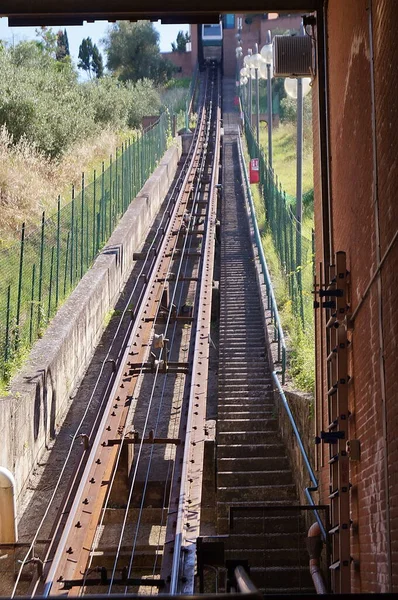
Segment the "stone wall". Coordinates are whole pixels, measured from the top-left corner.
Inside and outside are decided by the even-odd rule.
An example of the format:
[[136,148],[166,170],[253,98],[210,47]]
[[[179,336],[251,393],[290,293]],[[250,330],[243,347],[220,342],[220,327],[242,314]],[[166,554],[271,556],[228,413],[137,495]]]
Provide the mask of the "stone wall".
[[12,472],[16,481],[16,493],[18,498],[32,470],[49,440],[55,436],[56,429],[62,422],[70,397],[84,374],[103,332],[107,315],[116,303],[134,263],[133,254],[140,247],[173,179],[181,153],[180,145],[175,145],[166,152],[158,167],[133,201],[98,258],[51,322],[44,337],[35,344],[25,366],[12,382],[9,396],[0,398],[0,430],[4,439],[0,449],[0,464]]

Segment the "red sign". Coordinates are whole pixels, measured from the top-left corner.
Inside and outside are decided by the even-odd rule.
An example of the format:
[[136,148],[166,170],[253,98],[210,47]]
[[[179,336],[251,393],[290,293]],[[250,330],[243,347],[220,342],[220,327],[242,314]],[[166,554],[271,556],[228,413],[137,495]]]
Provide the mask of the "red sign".
[[254,158],[250,160],[250,166],[249,170],[250,178],[250,183],[259,183],[259,162],[258,158]]

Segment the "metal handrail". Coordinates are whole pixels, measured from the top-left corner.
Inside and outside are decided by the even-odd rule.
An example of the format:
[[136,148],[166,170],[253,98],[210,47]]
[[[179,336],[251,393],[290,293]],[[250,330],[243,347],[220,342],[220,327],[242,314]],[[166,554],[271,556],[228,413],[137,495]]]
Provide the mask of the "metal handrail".
[[242,142],[239,136],[239,149],[248,195],[250,209],[259,259],[262,267],[262,271],[267,292],[268,301],[270,302],[271,318],[274,322],[275,331],[277,332],[278,354],[278,361],[281,361],[281,365],[282,384],[285,384],[286,358],[286,345],[284,335],[279,316],[277,305],[267,264],[265,257],[260,234],[255,213],[254,203],[250,188],[246,165],[244,159]]
[[[282,387],[285,382],[286,360],[286,348],[284,335],[279,316],[277,305],[267,264],[264,253],[256,217],[253,199],[251,192],[246,165],[244,159],[242,143],[241,137],[239,137],[239,150],[241,162],[242,163],[254,232],[257,249],[262,267],[268,298],[271,303],[271,318],[273,314],[274,325],[278,332],[278,360],[280,352],[280,345],[282,348],[282,371],[279,373],[273,369],[272,376],[291,424],[303,459],[311,481],[312,485],[305,488],[305,495],[310,505],[314,507],[314,514],[321,530],[323,539],[326,540],[327,534],[324,526],[317,510],[315,509],[316,505],[311,494],[318,490],[318,481],[312,468],[293,415]],[[278,374],[282,374],[282,385],[278,378]]]

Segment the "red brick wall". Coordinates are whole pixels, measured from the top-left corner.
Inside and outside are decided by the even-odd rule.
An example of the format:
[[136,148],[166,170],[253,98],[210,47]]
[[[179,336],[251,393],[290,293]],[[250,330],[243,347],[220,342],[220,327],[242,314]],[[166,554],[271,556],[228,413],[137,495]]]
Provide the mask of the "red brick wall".
[[192,75],[193,69],[192,65],[191,52],[163,52],[162,55],[164,58],[169,60],[177,67],[182,70],[174,74],[174,77],[179,78],[185,77],[189,77]]
[[[371,64],[368,0],[335,0],[327,4],[328,44],[331,194],[333,250],[345,250],[351,277],[351,312],[357,311],[351,336],[350,367],[352,381],[350,387],[350,437],[361,441],[361,461],[351,464],[351,507],[353,524],[351,553],[360,565],[360,573],[352,571],[353,592],[374,592],[398,591],[398,398],[396,381],[398,370],[398,247],[396,241],[382,267],[380,278],[376,276],[363,302],[363,296],[377,269],[379,257],[383,257],[397,230],[398,222],[398,168],[395,156],[398,139],[398,50],[394,37],[398,28],[398,12],[394,2],[387,0],[372,0],[375,65],[375,113],[377,160],[377,180],[374,174],[372,118]],[[318,149],[315,153],[317,257],[317,265],[323,260],[320,201]],[[328,497],[328,468],[326,464],[321,474],[324,501]],[[389,538],[391,536],[393,587],[389,588]],[[323,425],[327,426],[326,403],[317,406],[318,424],[324,412]],[[318,360],[318,391],[326,388]],[[318,343],[318,359],[321,353],[325,373],[325,349]],[[378,189],[376,208],[374,203],[376,181]],[[380,256],[376,246],[380,234]]]

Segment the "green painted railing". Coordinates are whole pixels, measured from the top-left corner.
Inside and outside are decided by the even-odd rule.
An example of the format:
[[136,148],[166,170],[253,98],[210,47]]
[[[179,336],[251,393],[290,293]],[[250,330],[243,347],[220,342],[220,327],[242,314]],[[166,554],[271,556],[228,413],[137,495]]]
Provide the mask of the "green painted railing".
[[155,168],[167,148],[168,118],[164,113],[155,125],[145,131],[134,139],[123,144],[110,159],[107,167],[103,162],[100,174],[94,171],[92,183],[87,184],[83,173],[79,194],[72,187],[71,200],[64,207],[59,197],[56,213],[49,218],[43,213],[40,227],[29,232],[23,224],[20,242],[0,251],[0,376],[7,381],[15,361],[40,337],[59,306],[72,291],[92,264],[101,249],[107,241],[121,217]]
[[[278,180],[277,176],[269,165],[264,151],[257,143],[255,133],[250,125],[248,117],[245,113],[245,133],[247,146],[250,158],[259,158],[260,191],[264,202],[267,226],[272,236],[274,246],[278,256],[282,273],[292,304],[294,314],[301,320],[304,329],[312,320],[313,315],[311,291],[312,287],[314,249],[313,244],[313,238],[309,239],[300,233],[294,213],[294,206],[287,198]],[[305,278],[305,285],[302,284]]]

